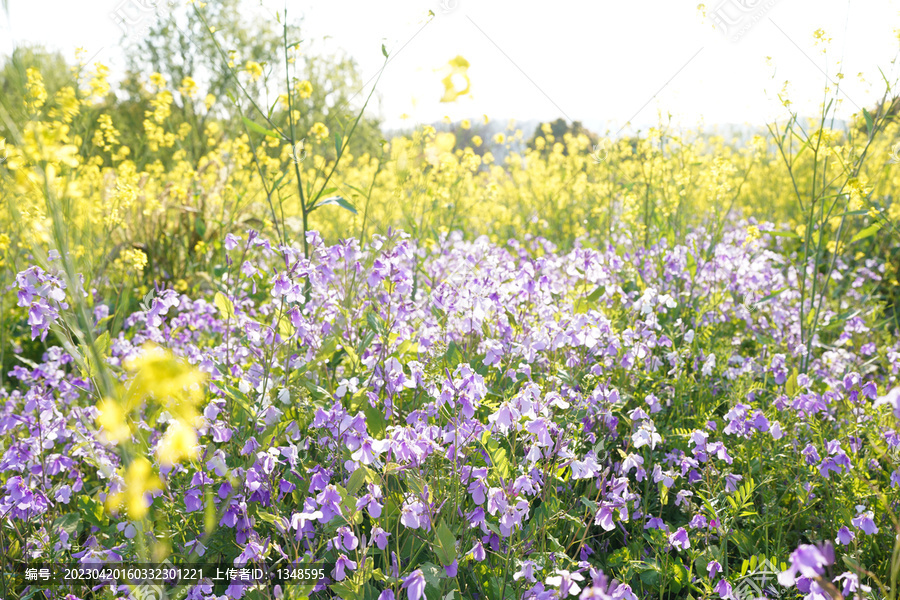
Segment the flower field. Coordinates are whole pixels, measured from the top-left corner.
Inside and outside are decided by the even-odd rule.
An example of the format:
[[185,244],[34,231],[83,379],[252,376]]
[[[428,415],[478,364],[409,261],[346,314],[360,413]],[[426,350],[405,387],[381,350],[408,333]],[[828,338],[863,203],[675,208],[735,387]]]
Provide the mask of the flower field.
[[[192,78],[173,83],[157,72],[146,76],[142,145],[123,142],[125,124],[110,117],[106,67],[84,64],[70,84],[49,92],[40,69],[28,68],[22,91],[25,113],[0,150],[0,516],[0,598],[262,599],[341,598],[348,600],[791,598],[900,598],[900,337],[898,333],[898,104],[889,92],[843,127],[831,127],[828,101],[818,122],[796,115],[785,97],[785,119],[743,141],[660,126],[639,137],[598,140],[583,132],[524,131],[489,121],[424,125],[366,147],[352,145],[361,120],[305,122],[316,87],[299,75],[269,113],[249,110],[230,122],[215,111],[226,98],[201,97]],[[233,566],[226,577],[103,576],[117,565]],[[264,76],[256,62],[229,65],[247,98]],[[245,580],[240,570],[256,568],[278,581]],[[55,570],[53,585],[25,572],[46,567]]]

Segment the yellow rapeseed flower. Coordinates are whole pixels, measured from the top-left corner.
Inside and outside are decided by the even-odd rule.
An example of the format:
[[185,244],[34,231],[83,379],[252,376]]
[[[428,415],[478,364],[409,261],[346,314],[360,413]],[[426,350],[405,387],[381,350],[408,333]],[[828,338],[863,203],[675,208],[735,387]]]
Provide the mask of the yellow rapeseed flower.
[[245,69],[253,81],[256,81],[263,76],[263,71],[261,66],[258,62],[252,61],[248,61],[245,65]]
[[198,439],[196,430],[189,424],[179,418],[170,423],[168,429],[157,447],[157,454],[161,464],[172,465],[184,458],[193,459],[198,456]]
[[759,228],[756,226],[752,225],[747,227],[746,232],[747,232],[747,236],[745,240],[744,245],[751,243],[756,240],[760,239],[761,235]]
[[41,73],[36,68],[28,68],[26,72],[26,106],[34,110],[38,110],[43,106],[47,99],[47,94]]
[[[448,62],[449,72],[442,80],[444,88],[444,93],[439,102],[453,102],[460,96],[469,93],[471,83],[467,72],[470,65],[467,60],[461,56],[457,56]],[[465,87],[461,89],[458,88],[458,79],[461,78],[465,83]]]
[[52,119],[59,120],[65,123],[71,123],[75,116],[79,114],[81,101],[77,97],[75,90],[72,86],[67,86],[62,88],[56,93],[54,105],[47,115]]
[[310,135],[314,137],[319,141],[327,137],[329,133],[327,126],[320,122],[316,122],[310,129]]
[[142,272],[148,263],[148,257],[141,249],[129,249],[122,252],[122,261],[132,267],[135,271]]
[[298,96],[302,99],[306,99],[310,97],[312,93],[313,89],[312,85],[307,79],[296,84],[295,89]]
[[104,398],[97,407],[99,413],[96,419],[98,424],[102,427],[107,439],[113,443],[117,443],[131,436],[131,429],[126,420],[126,414],[121,405],[113,399],[108,398]]
[[174,356],[170,352],[152,344],[146,344],[140,355],[125,362],[125,369],[135,374],[126,394],[129,409],[137,407],[142,400],[150,395],[163,404],[166,410],[176,417],[190,421],[197,415],[195,405],[202,399],[203,393],[202,387],[207,375]]
[[179,88],[179,92],[185,97],[192,98],[196,95],[198,91],[198,87],[194,79],[188,76],[183,79],[180,87]]
[[153,471],[151,463],[145,457],[138,457],[131,462],[124,473],[125,491],[112,494],[107,498],[107,508],[112,511],[116,510],[120,504],[124,501],[128,518],[134,520],[138,520],[143,518],[147,515],[149,507],[146,497],[147,492],[161,489],[162,485],[158,477]]
[[166,81],[164,76],[158,72],[154,72],[150,77],[150,83],[158,89],[163,89],[166,85]]

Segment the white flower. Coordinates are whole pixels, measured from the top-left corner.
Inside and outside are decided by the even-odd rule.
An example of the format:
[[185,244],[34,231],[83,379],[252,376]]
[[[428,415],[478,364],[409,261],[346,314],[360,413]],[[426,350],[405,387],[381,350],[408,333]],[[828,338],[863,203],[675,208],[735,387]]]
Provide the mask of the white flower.
[[707,377],[711,375],[713,370],[716,365],[716,357],[714,353],[708,356],[703,365],[701,371],[702,375]]
[[644,420],[637,431],[633,434],[632,438],[635,448],[639,448],[648,445],[654,450],[656,445],[661,442],[661,437],[657,432],[655,425],[652,421]]

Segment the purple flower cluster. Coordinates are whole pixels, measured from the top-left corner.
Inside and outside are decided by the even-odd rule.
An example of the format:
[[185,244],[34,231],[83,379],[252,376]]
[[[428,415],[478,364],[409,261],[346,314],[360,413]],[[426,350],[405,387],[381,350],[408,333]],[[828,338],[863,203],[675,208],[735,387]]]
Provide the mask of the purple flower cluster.
[[[453,580],[482,597],[483,572],[507,568],[518,597],[632,599],[639,573],[622,582],[607,579],[611,564],[681,564],[685,574],[705,569],[694,583],[727,599],[734,584],[724,577],[731,557],[712,553],[755,509],[757,483],[778,455],[790,461],[792,500],[799,507],[820,497],[839,503],[830,490],[874,480],[886,490],[898,484],[900,343],[871,336],[869,313],[839,322],[837,306],[825,305],[822,316],[839,324],[813,338],[813,360],[806,374],[793,371],[804,349],[795,270],[776,249],[748,246],[738,229],[710,248],[710,233],[696,230],[680,245],[584,247],[561,253],[545,239],[512,240],[505,246],[449,234],[427,249],[401,233],[327,246],[311,232],[309,260],[295,248],[275,246],[256,233],[226,238],[227,260],[221,295],[196,298],[170,290],[157,291],[144,309],[129,315],[109,347],[109,371],[127,385],[123,367],[148,341],[166,348],[208,375],[208,391],[196,418],[197,459],[156,467],[163,485],[145,493],[152,512],[179,532],[171,540],[175,556],[202,555],[214,546],[238,566],[258,561],[327,559],[332,567],[316,589],[335,592],[376,568],[381,577],[365,582],[382,598],[423,598],[427,588]],[[12,369],[13,388],[0,392],[0,515],[30,531],[25,550],[35,557],[128,556],[156,540],[146,526],[102,509],[107,496],[127,489],[118,448],[97,431],[96,390],[60,348],[49,347],[42,362]],[[18,275],[19,306],[27,308],[32,337],[44,336],[67,307],[64,281],[34,266]],[[891,529],[873,497],[846,499],[847,521],[821,524],[822,534],[844,547],[880,539]],[[816,598],[825,568],[835,562],[832,546],[800,545],[780,581]],[[131,441],[153,455],[172,417],[140,406]],[[883,268],[869,263],[837,266],[843,280],[852,281],[842,300],[861,300]],[[54,519],[77,508],[97,511],[67,529]],[[750,312],[734,298],[761,297],[786,288]],[[848,572],[839,578],[841,587],[855,593],[866,584]],[[205,583],[189,593],[192,600],[220,598]],[[232,584],[226,596],[242,597],[242,586]]]

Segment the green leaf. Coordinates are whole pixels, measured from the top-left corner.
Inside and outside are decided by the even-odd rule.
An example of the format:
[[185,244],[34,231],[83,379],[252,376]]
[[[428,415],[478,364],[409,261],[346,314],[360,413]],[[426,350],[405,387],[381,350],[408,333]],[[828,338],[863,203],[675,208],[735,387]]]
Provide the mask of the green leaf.
[[444,359],[452,370],[459,364],[462,359],[462,354],[458,346],[455,341],[451,341],[448,346],[446,353],[445,351]]
[[100,336],[96,338],[95,343],[97,350],[101,356],[107,356],[111,345],[110,335],[108,331],[104,331]]
[[659,583],[659,573],[658,568],[654,565],[649,568],[641,573],[640,578],[643,583],[649,586],[656,587]]
[[363,600],[363,596],[360,592],[359,586],[355,584],[349,579],[329,585],[329,588],[345,600]]
[[509,477],[510,467],[506,449],[501,447],[498,441],[492,438],[489,431],[485,431],[482,437],[482,443],[490,456],[492,467],[501,478],[506,479]]
[[348,493],[352,495],[363,485],[367,477],[367,470],[364,466],[355,470],[348,481],[347,488]]
[[216,292],[214,299],[214,303],[221,313],[223,317],[229,320],[233,320],[235,317],[235,313],[233,304],[230,299],[221,292]]
[[365,583],[363,590],[363,600],[378,600],[379,596],[379,592],[375,587],[368,583]]
[[599,511],[599,506],[595,501],[591,500],[586,497],[580,497],[580,501],[595,514]]
[[420,566],[422,572],[426,583],[426,598],[438,598],[440,593],[441,584],[440,579],[446,576],[443,568],[430,562],[426,562]]
[[456,553],[455,538],[450,530],[443,521],[435,530],[435,553],[443,566],[450,565],[456,557]]
[[374,331],[369,331],[366,335],[361,341],[359,345],[356,350],[357,357],[363,354],[368,347],[374,339],[376,332]]
[[217,522],[216,507],[211,488],[207,486],[205,494],[204,521],[204,529],[207,534],[211,534],[215,530]]
[[[369,311],[366,316],[368,326],[371,331],[377,333],[382,333],[384,327],[382,321],[378,315],[373,311]],[[365,348],[358,350],[358,353],[361,355]]]
[[761,304],[770,300],[779,295],[789,288],[785,287],[784,288],[780,288],[754,302],[754,305],[757,306]]
[[328,391],[318,385],[313,381],[307,377],[299,377],[299,384],[308,390],[315,400],[331,397]]
[[788,380],[785,383],[785,392],[787,396],[792,398],[795,394],[797,390],[797,385],[798,371],[795,367],[792,373]]
[[319,356],[323,359],[330,360],[337,350],[338,341],[332,336],[324,340],[319,350]]
[[610,567],[619,567],[624,565],[630,558],[629,551],[627,547],[622,547],[614,552],[607,558],[607,562]]
[[684,566],[677,563],[673,563],[670,568],[670,572],[671,576],[670,583],[673,592],[677,594],[689,581],[689,576],[688,572]]
[[342,147],[342,136],[335,130],[334,137],[334,141],[336,156],[340,156]]
[[866,123],[867,131],[871,137],[873,130],[873,119],[871,115],[867,109],[863,108],[863,115]]
[[278,517],[270,513],[263,511],[258,511],[256,516],[263,521],[272,524],[274,524],[279,521]]
[[53,523],[54,527],[54,530],[64,530],[71,537],[75,536],[81,525],[81,519],[79,513],[67,513],[55,519]]
[[383,43],[382,45],[382,52],[385,58],[389,57],[388,56],[388,52],[385,45]]
[[396,354],[399,358],[409,353],[414,357],[418,354],[419,348],[417,342],[410,340],[404,340],[398,347]]
[[342,349],[350,360],[354,368],[358,367],[361,363],[359,357],[357,353],[353,348],[353,347],[342,343]]
[[366,423],[369,434],[376,439],[383,439],[385,434],[388,423],[384,415],[384,411],[378,407],[371,407],[367,400],[364,405],[364,413],[366,417]]
[[334,204],[339,206],[349,211],[354,214],[358,214],[358,212],[354,206],[344,198],[340,196],[334,196],[321,201],[314,206],[314,209],[326,205]]
[[84,520],[90,524],[99,527],[105,526],[108,522],[108,518],[104,511],[103,504],[86,495],[80,495],[77,501],[77,507]]
[[200,238],[204,238],[207,230],[206,222],[199,214],[195,216],[194,223],[194,227],[195,231]]
[[874,235],[879,231],[881,227],[881,223],[875,223],[865,228],[860,231],[852,238],[850,242],[851,244],[861,240],[865,239]]
[[245,116],[242,116],[242,121],[246,124],[248,128],[257,133],[278,139],[282,139],[280,135],[273,131],[265,128],[251,120]]
[[587,296],[586,300],[589,302],[595,302],[602,296],[605,291],[605,286],[599,286],[593,290],[590,295]]

